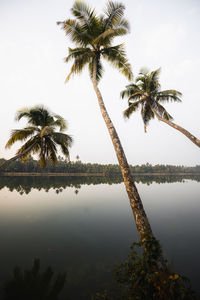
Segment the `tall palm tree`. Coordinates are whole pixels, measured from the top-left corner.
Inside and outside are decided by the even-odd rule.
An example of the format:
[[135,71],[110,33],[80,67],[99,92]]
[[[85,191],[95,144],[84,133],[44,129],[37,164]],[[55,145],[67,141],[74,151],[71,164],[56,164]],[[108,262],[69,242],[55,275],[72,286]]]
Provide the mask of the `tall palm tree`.
[[105,107],[101,93],[98,87],[98,85],[103,73],[102,58],[108,61],[130,80],[132,79],[132,74],[131,67],[126,57],[124,46],[123,44],[113,46],[112,43],[115,37],[123,36],[129,32],[129,25],[126,19],[123,17],[125,8],[123,4],[109,1],[103,15],[97,15],[94,9],[92,9],[82,1],[76,1],[71,10],[74,17],[73,19],[68,19],[63,22],[58,22],[64,30],[67,36],[69,36],[76,47],[68,49],[68,55],[64,61],[67,63],[72,60],[73,61],[71,69],[66,80],[68,81],[71,75],[80,73],[88,65],[89,72],[98,101],[101,113],[108,130],[117,156],[128,195],[130,200],[130,204],[132,208],[137,228],[140,238],[147,234],[152,236],[152,231],[146,215],[138,192],[133,180],[127,160],[118,135]]
[[[7,164],[17,159],[21,159],[22,161],[26,161],[30,156],[32,154],[39,154],[40,166],[43,167],[46,165],[46,161],[49,160],[54,164],[57,162],[57,145],[59,145],[63,154],[69,159],[69,147],[71,147],[72,141],[72,137],[68,135],[63,133],[67,128],[67,124],[65,120],[60,116],[52,113],[47,109],[42,106],[36,106],[31,108],[25,108],[18,111],[16,115],[16,120],[18,121],[23,117],[27,118],[28,122],[28,126],[22,129],[16,129],[11,131],[11,136],[6,145],[6,148],[10,148],[15,142],[20,141],[26,141],[18,150],[14,157],[4,162],[0,167],[1,168]],[[58,126],[59,132],[55,131]]]
[[134,83],[127,85],[125,90],[121,92],[121,98],[128,97],[128,108],[124,112],[124,116],[127,118],[140,108],[141,108],[141,114],[144,124],[144,128],[146,132],[146,127],[151,119],[155,116],[161,121],[165,123],[179,131],[183,134],[189,139],[196,145],[200,148],[200,140],[193,135],[189,132],[180,126],[172,122],[173,118],[172,117],[163,106],[161,103],[166,102],[172,101],[177,102],[181,102],[180,98],[182,95],[181,93],[175,90],[167,90],[161,91],[160,83],[159,82],[160,68],[156,70],[151,72],[146,69],[142,69],[139,74]]

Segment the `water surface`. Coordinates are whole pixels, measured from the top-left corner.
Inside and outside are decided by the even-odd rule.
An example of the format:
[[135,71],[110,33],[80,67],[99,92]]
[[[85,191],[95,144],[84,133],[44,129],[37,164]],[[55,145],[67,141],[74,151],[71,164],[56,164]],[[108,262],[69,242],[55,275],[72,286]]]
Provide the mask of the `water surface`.
[[[137,234],[131,210],[124,186],[120,179],[110,180],[108,184],[103,178],[54,178],[25,178],[3,177],[0,184],[0,238],[1,242],[0,253],[0,279],[3,280],[9,275],[16,264],[25,268],[30,267],[35,257],[39,257],[43,268],[51,265],[55,271],[67,271],[67,283],[65,291],[73,299],[90,299],[89,295],[107,287],[111,283],[113,266],[118,263],[123,262],[127,257],[131,243],[137,240]],[[200,275],[200,263],[199,259],[200,247],[200,203],[199,199],[200,182],[192,180],[172,180],[161,184],[164,180],[154,182],[152,178],[148,180],[138,180],[137,186],[155,235],[161,242],[165,254],[175,270],[191,278],[194,289],[199,290],[198,283]]]

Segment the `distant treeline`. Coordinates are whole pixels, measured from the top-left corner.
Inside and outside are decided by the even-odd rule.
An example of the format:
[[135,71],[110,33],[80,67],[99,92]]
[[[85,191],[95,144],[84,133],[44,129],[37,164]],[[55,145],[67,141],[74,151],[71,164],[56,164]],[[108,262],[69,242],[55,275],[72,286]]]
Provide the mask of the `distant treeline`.
[[[87,163],[83,163],[79,160],[70,162],[70,163],[65,160],[61,157],[60,157],[56,165],[53,165],[49,162],[47,162],[47,166],[45,168],[41,169],[38,161],[31,158],[25,163],[23,163],[20,161],[13,161],[0,171],[3,172],[24,172],[53,173],[51,172],[58,173],[102,173],[106,176],[114,176],[121,175],[119,167],[117,164],[109,164]],[[140,174],[149,173],[175,174],[184,173],[200,174],[200,164],[194,167],[190,167],[169,165],[162,165],[158,164],[154,165],[147,163],[146,164],[133,166],[131,164],[130,166],[132,173]],[[6,160],[4,159],[0,159],[0,165]]]

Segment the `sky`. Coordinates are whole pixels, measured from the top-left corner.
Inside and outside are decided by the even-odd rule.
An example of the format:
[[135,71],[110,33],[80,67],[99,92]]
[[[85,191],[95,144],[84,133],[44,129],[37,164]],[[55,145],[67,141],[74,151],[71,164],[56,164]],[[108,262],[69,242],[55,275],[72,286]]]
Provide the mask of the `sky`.
[[[69,72],[71,65],[64,64],[64,59],[67,55],[69,47],[74,46],[56,23],[72,17],[70,9],[75,1],[67,0],[0,0],[0,96],[1,102],[0,125],[0,156],[7,159],[12,157],[21,144],[17,143],[11,149],[5,149],[5,145],[10,135],[11,130],[21,128],[26,125],[26,121],[15,122],[16,111],[24,107],[31,107],[41,103],[53,112],[64,117],[68,123],[68,129],[66,133],[70,134],[74,140],[70,153],[72,161],[78,154],[82,162],[117,163],[113,147],[99,109],[97,101],[87,69],[80,75],[74,77],[66,84],[65,79]],[[162,89],[175,89],[183,93],[182,103],[171,103],[164,105],[173,117],[175,122],[200,138],[199,114],[200,110],[199,80],[200,60],[200,0],[139,0],[122,0],[126,8],[125,16],[130,22],[131,30],[129,34],[116,40],[114,44],[125,43],[128,58],[132,66],[135,78],[142,67],[148,67],[151,71],[161,67],[160,83]],[[104,63],[105,70],[103,78],[99,85],[106,107],[119,135],[129,163],[133,165],[149,163],[154,164],[169,164],[193,166],[200,164],[200,149],[178,131],[155,119],[150,122],[145,134],[141,116],[138,110],[129,120],[125,120],[122,113],[127,106],[127,100],[120,99],[120,93],[129,83],[126,78],[110,65]],[[98,0],[89,0],[86,2],[100,14],[106,5],[106,1]]]

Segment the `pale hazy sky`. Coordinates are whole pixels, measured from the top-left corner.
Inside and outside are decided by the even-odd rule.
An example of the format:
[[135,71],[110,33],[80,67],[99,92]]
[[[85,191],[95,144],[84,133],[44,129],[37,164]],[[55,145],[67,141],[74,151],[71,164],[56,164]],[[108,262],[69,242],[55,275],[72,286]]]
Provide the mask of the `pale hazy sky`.
[[[21,120],[18,124],[13,120],[17,110],[25,106],[29,107],[38,104],[43,104],[54,112],[63,116],[69,123],[68,133],[74,137],[74,144],[71,150],[72,160],[78,154],[83,162],[116,163],[115,153],[99,110],[96,97],[87,70],[80,75],[71,79],[66,85],[64,82],[71,66],[64,63],[68,47],[72,45],[56,22],[71,17],[70,9],[74,1],[70,0],[0,0],[0,97],[1,101],[0,134],[0,157],[11,158],[18,147],[14,147],[6,151],[4,147],[9,137],[11,129],[20,128],[26,124]],[[178,104],[170,103],[166,105],[169,112],[174,118],[174,122],[184,127],[200,139],[200,133],[199,114],[200,110],[199,78],[200,66],[200,0],[195,0],[123,0],[126,7],[126,14],[131,26],[131,32],[127,37],[119,39],[116,43],[126,42],[127,55],[132,65],[135,77],[141,67],[145,66],[151,69],[162,68],[161,79],[162,89],[177,89],[183,93],[183,102]],[[200,149],[179,132],[156,120],[151,121],[145,135],[139,110],[127,121],[123,120],[122,112],[127,106],[126,100],[121,100],[119,94],[129,82],[117,70],[105,64],[105,71],[100,87],[106,106],[120,137],[129,162],[134,165],[148,162],[153,164],[162,163],[185,165],[193,165],[200,164]],[[106,1],[98,0],[90,0],[86,2],[101,12],[105,5]]]

